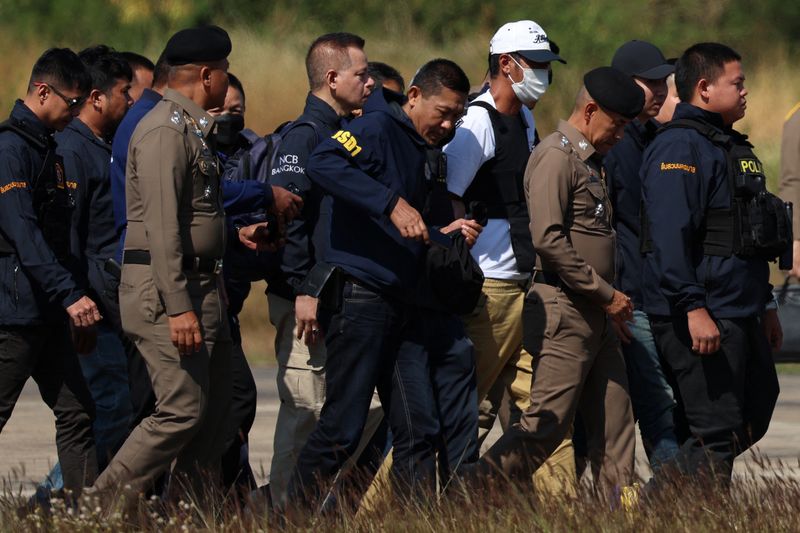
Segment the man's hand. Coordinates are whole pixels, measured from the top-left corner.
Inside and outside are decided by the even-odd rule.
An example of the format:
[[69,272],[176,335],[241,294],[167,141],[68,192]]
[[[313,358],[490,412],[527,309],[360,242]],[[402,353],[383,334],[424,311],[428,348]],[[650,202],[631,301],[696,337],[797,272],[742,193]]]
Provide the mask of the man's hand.
[[295,315],[297,327],[296,332],[297,339],[303,339],[305,336],[305,344],[309,346],[316,343],[323,336],[317,318],[318,299],[311,296],[304,295],[300,295],[296,297],[295,306]]
[[84,328],[92,326],[101,320],[102,318],[95,302],[85,295],[65,309],[70,318],[74,327],[80,327]]
[[789,275],[800,279],[800,240],[793,240],[793,253],[792,268],[789,272]]
[[618,290],[615,290],[611,301],[603,306],[605,311],[613,320],[620,321],[627,321],[632,319],[633,315],[633,306],[630,298]]
[[276,215],[284,218],[287,222],[298,216],[303,206],[303,201],[301,197],[280,186],[272,186],[274,202],[270,209]]
[[277,239],[272,239],[270,233],[274,231],[280,232],[280,227],[272,228],[268,228],[269,222],[259,223],[241,227],[238,232],[239,241],[248,249],[256,251],[275,251],[285,244],[285,239],[281,237]]
[[762,316],[762,325],[764,329],[764,332],[773,350],[777,351],[781,349],[783,337],[782,327],[776,309],[765,310]]
[[199,323],[195,314],[192,310],[177,315],[168,317],[172,344],[178,348],[178,351],[181,356],[187,356],[200,351],[203,340]]
[[96,347],[97,335],[97,330],[95,326],[85,327],[77,327],[71,324],[70,327],[73,343],[77,353],[81,355],[86,355],[92,353]]
[[415,240],[421,240],[428,244],[429,238],[427,227],[418,211],[411,206],[400,196],[390,215],[390,220],[400,232],[402,237]]
[[630,344],[633,339],[633,335],[628,326],[628,323],[624,321],[612,320],[611,325],[615,333],[622,343],[627,345]]
[[474,220],[460,218],[440,230],[443,234],[448,234],[453,231],[460,230],[467,244],[470,248],[474,245],[483,229],[483,227]]
[[717,352],[720,348],[720,333],[718,327],[705,308],[698,308],[687,313],[688,323],[688,327],[692,342],[692,350],[700,354],[712,354]]

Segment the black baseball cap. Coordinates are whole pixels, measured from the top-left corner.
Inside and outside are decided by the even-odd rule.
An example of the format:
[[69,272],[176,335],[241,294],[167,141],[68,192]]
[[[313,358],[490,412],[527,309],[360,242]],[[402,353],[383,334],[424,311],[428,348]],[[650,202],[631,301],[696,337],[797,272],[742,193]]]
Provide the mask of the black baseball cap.
[[656,46],[646,41],[632,40],[617,48],[610,65],[628,75],[650,80],[658,80],[666,77],[674,71],[674,65],[670,63]]

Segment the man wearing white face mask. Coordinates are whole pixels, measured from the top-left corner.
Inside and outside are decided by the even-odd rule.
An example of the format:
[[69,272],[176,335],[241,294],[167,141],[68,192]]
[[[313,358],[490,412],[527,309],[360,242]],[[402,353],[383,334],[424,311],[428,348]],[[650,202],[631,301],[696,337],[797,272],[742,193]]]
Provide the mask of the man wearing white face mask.
[[[454,138],[444,149],[447,159],[447,187],[452,196],[457,219],[466,214],[480,218],[476,203],[485,205],[488,223],[471,251],[486,276],[482,299],[473,313],[464,318],[468,334],[475,346],[476,372],[479,401],[483,401],[499,377],[504,382],[497,385],[506,390],[521,411],[528,407],[531,377],[531,356],[522,346],[522,306],[535,261],[535,254],[529,228],[529,218],[523,188],[525,166],[536,142],[535,125],[531,110],[549,87],[552,61],[566,62],[552,50],[546,32],[534,21],[519,21],[504,24],[490,40],[488,89],[471,102]],[[540,469],[535,479],[538,488],[571,487],[575,480],[573,452],[570,439],[566,439],[547,464],[551,467]],[[485,438],[495,416],[485,416],[482,408],[482,420],[488,420],[488,427],[482,427],[480,438]]]

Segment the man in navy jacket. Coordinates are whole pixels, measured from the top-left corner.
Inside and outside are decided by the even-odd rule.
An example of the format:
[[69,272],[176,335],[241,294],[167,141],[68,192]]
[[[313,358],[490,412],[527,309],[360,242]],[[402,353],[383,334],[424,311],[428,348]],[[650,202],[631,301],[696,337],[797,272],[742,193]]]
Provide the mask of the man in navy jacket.
[[[770,349],[780,348],[782,333],[776,310],[772,305],[767,256],[723,249],[722,242],[736,243],[748,229],[736,230],[744,223],[731,214],[734,203],[743,201],[731,188],[740,178],[752,185],[766,181],[746,137],[731,128],[745,114],[746,93],[740,55],[728,47],[717,43],[699,43],[686,50],[676,64],[675,81],[681,101],[676,108],[671,127],[658,134],[645,153],[641,172],[645,213],[649,219],[651,250],[646,256],[643,277],[644,310],[650,315],[653,334],[665,361],[675,377],[691,434],[679,450],[676,467],[688,475],[708,475],[723,483],[729,481],[734,458],[760,439],[766,432],[778,394],[778,384]],[[697,127],[729,142],[728,150],[713,141]],[[741,162],[754,171],[741,172]],[[728,222],[721,228],[720,217]]]
[[427,145],[437,145],[449,135],[463,111],[469,86],[462,69],[448,60],[433,60],[419,70],[406,98],[387,90],[375,91],[364,107],[364,114],[321,144],[308,161],[307,176],[332,196],[329,238],[322,260],[338,267],[344,275],[340,306],[333,310],[322,309],[320,321],[327,338],[326,399],[318,424],[298,457],[297,470],[288,487],[291,496],[313,500],[355,451],[362,433],[373,390],[377,388],[392,427],[403,414],[392,409],[392,377],[403,328],[413,307],[428,231],[420,213],[427,197],[425,170]]

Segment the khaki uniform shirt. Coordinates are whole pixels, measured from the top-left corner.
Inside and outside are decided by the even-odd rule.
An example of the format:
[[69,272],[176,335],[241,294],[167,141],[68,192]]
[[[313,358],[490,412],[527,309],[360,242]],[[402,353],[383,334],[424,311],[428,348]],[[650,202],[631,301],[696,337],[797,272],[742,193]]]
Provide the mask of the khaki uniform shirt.
[[537,255],[537,270],[557,273],[568,288],[598,304],[605,304],[611,301],[614,289],[611,285],[615,274],[615,233],[611,224],[611,206],[600,169],[600,159],[594,148],[576,128],[562,120],[555,132],[543,139],[533,152],[526,168],[524,186],[531,220],[530,229]]
[[788,115],[783,127],[781,150],[781,167],[780,196],[785,201],[794,203],[793,235],[795,240],[800,240],[800,103]]
[[214,119],[195,103],[176,91],[167,90],[162,100],[140,121],[133,134],[128,151],[126,174],[126,202],[128,226],[124,250],[149,250],[151,257],[151,270],[156,287],[165,305],[167,315],[171,316],[191,310],[192,306],[183,267],[183,255],[214,259],[222,258],[225,244],[225,227],[220,178],[221,166],[209,139],[214,126]]

